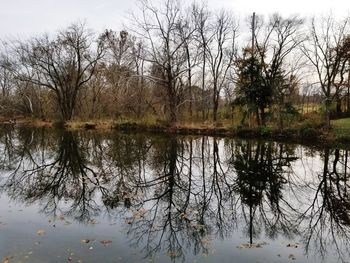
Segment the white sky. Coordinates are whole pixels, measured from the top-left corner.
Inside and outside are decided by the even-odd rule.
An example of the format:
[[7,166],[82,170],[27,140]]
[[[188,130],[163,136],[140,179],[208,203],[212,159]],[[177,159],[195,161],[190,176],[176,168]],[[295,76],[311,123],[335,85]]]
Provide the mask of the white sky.
[[[73,22],[80,20],[86,21],[89,27],[99,31],[107,28],[117,30],[122,29],[123,22],[125,22],[129,12],[136,6],[136,0],[0,0],[0,39],[13,38],[26,38],[38,33],[47,32],[51,32],[64,27]],[[292,14],[299,14],[303,16],[308,16],[320,14],[328,14],[331,10],[334,15],[339,17],[350,14],[350,0],[254,0],[206,0],[210,9],[219,9],[221,8],[230,9],[242,19],[254,11],[258,14],[267,15],[276,12],[286,16]],[[192,0],[181,0],[184,2],[192,2]]]

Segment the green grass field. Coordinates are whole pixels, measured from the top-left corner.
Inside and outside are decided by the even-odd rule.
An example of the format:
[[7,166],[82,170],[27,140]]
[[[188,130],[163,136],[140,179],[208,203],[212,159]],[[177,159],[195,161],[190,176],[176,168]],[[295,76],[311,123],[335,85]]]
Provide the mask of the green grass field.
[[350,118],[342,118],[344,119],[333,120],[331,123],[333,130],[333,131],[337,138],[350,138]]

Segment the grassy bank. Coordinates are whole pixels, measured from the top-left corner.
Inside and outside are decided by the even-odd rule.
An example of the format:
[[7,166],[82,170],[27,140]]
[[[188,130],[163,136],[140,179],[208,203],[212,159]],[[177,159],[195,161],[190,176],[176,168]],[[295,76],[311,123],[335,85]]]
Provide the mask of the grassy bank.
[[332,131],[335,137],[338,141],[346,142],[350,143],[350,118],[345,118],[343,119],[333,120],[332,123]]
[[[215,126],[211,123],[201,122],[181,122],[174,126],[170,126],[163,122],[159,121],[143,121],[125,120],[121,121],[109,120],[104,120],[82,121],[76,120],[65,123],[52,121],[43,121],[35,119],[20,119],[16,121],[16,126],[62,128],[73,130],[95,130],[104,131],[111,130],[132,131],[162,133],[172,133],[186,135],[198,135],[221,136],[248,138],[260,138],[277,140],[282,141],[288,141],[308,143],[323,143],[332,144],[337,143],[350,145],[350,118],[346,118],[332,121],[332,129],[328,131],[317,121],[307,119],[295,125],[280,130],[272,126],[250,128],[233,125],[228,121],[224,121]],[[3,120],[2,123],[9,123]]]

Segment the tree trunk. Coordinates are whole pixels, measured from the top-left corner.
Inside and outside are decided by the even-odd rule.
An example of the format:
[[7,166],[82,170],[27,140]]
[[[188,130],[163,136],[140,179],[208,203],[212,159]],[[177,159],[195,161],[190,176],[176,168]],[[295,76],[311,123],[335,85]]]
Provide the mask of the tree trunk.
[[336,112],[337,116],[340,116],[341,112],[342,114],[341,103],[341,98],[339,92],[340,94],[340,92],[339,88],[340,90],[339,86],[336,90],[336,94],[335,98],[336,102]]
[[204,50],[203,61],[202,78],[202,95],[201,102],[202,114],[203,122],[205,119],[205,71],[206,61],[205,48]]
[[255,111],[256,115],[256,120],[259,127],[261,125],[259,113],[259,108],[256,108],[256,113]]
[[216,85],[214,85],[213,102],[213,120],[215,127],[217,123],[217,119],[218,105],[219,95],[217,93],[217,89]]
[[261,125],[264,126],[265,126],[266,122],[265,124],[265,108],[263,107],[262,106],[260,110],[261,112]]
[[168,91],[169,109],[169,123],[172,127],[176,125],[177,119],[177,113],[176,96],[175,92],[173,89],[171,84],[170,83],[168,87]]
[[326,128],[329,129],[330,129],[330,115],[331,99],[329,98],[327,98],[325,104],[325,118]]
[[348,83],[347,94],[347,111],[350,112],[350,83]]

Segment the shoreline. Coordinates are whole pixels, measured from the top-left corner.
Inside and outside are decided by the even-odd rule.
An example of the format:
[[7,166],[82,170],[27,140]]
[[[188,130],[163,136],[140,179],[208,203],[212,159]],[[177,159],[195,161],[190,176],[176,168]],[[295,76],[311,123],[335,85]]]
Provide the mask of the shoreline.
[[0,126],[26,127],[37,128],[60,128],[74,131],[79,130],[109,131],[116,130],[126,132],[145,132],[167,134],[172,134],[194,136],[213,136],[245,139],[268,140],[272,140],[280,142],[286,142],[297,143],[306,145],[331,146],[340,146],[350,148],[350,137],[337,137],[332,130],[328,131],[320,127],[310,127],[302,129],[294,128],[287,128],[281,131],[264,127],[257,128],[237,127],[214,127],[213,125],[193,124],[178,124],[172,127],[159,124],[152,124],[140,123],[133,121],[118,122],[109,120],[105,121],[71,121],[66,123],[50,121],[45,121],[34,119],[18,119],[15,124],[7,121],[0,121]]

